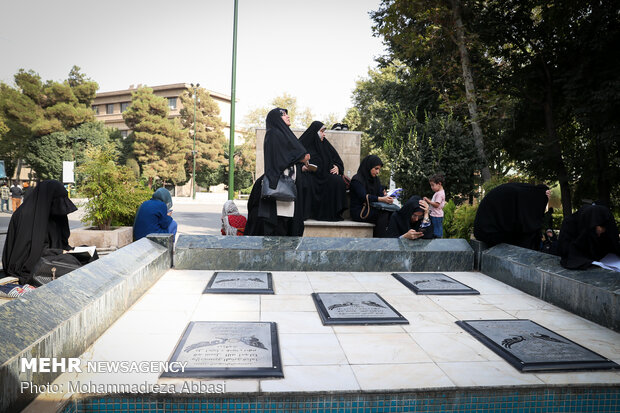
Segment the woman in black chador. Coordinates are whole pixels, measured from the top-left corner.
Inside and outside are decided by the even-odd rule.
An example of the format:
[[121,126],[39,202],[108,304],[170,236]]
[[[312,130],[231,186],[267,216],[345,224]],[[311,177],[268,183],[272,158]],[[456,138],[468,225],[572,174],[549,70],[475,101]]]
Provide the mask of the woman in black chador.
[[474,223],[474,234],[475,238],[492,246],[501,243],[506,243],[534,250],[539,250],[540,238],[545,210],[549,197],[549,191],[547,186],[522,183],[507,183],[496,187],[490,191],[479,204]]
[[393,198],[385,195],[385,192],[378,176],[383,163],[377,155],[369,155],[361,161],[357,173],[352,177],[350,188],[350,211],[351,217],[354,221],[375,223],[375,227],[373,233],[373,237],[382,238],[388,237],[387,232],[387,228],[391,212],[368,207],[368,203],[379,201],[389,203],[393,203]]
[[47,180],[40,183],[34,188],[29,196],[12,216],[9,225],[2,257],[2,262],[5,273],[9,276],[19,277],[21,284],[39,285],[32,278],[36,266],[42,256],[50,257],[58,256],[60,261],[78,266],[82,264],[74,257],[63,252],[74,249],[68,244],[70,233],[67,215],[78,209],[68,197],[68,193],[61,182],[53,180]]
[[434,233],[433,226],[429,217],[429,207],[428,203],[418,196],[414,195],[406,202],[400,210],[395,212],[391,215],[388,227],[388,236],[394,238],[404,238],[412,240],[423,238],[424,239],[430,239],[434,238]]
[[594,261],[599,261],[609,253],[613,253],[620,256],[620,243],[618,237],[618,230],[613,216],[607,207],[600,205],[586,205],[570,216],[564,219],[559,236],[558,247],[561,257],[561,265],[570,269],[586,269]]
[[310,155],[311,163],[317,167],[315,172],[306,169],[305,165],[302,169],[309,183],[309,198],[306,202],[310,210],[309,217],[316,220],[325,221],[339,221],[343,219],[341,215],[346,208],[346,191],[343,176],[344,165],[337,151],[325,137],[325,127],[323,123],[315,120],[301,136],[299,140]]
[[276,108],[269,112],[266,119],[266,133],[264,143],[264,159],[265,175],[268,179],[271,188],[275,189],[282,173],[292,177],[295,181],[297,189],[297,199],[291,202],[278,201],[271,199],[260,199],[258,207],[258,217],[262,218],[264,235],[293,236],[302,236],[304,230],[303,201],[303,190],[300,177],[302,165],[308,162],[310,156],[290,129],[290,119],[286,109]]

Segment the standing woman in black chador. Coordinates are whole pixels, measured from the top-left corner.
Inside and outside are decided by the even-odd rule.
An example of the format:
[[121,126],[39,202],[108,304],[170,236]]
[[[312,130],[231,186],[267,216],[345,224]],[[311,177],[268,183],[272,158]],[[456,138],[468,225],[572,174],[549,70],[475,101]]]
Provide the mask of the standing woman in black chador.
[[266,119],[266,133],[264,143],[264,159],[265,175],[268,179],[271,188],[275,189],[282,173],[292,177],[296,181],[297,193],[297,199],[290,202],[278,201],[271,199],[259,199],[258,216],[263,219],[264,235],[291,236],[302,236],[304,230],[303,201],[303,191],[300,178],[302,165],[308,162],[310,156],[290,129],[290,118],[286,109],[276,108],[269,112]]
[[535,185],[524,183],[506,183],[493,188],[481,201],[477,210],[474,225],[474,234],[475,238],[492,246],[501,243],[506,243],[538,251],[539,247],[545,210],[550,194],[547,185]]
[[315,120],[301,136],[299,140],[310,155],[313,164],[317,167],[316,171],[307,170],[306,165],[302,169],[310,184],[309,199],[310,209],[310,218],[322,221],[339,221],[343,219],[341,215],[346,208],[346,190],[344,181],[342,177],[344,168],[342,160],[336,150],[325,137],[325,127],[323,123]]
[[20,207],[11,217],[2,256],[2,264],[6,275],[18,277],[23,284],[39,285],[32,279],[37,264],[43,256],[66,263],[81,266],[80,261],[71,255],[63,253],[73,249],[68,242],[70,232],[67,215],[77,210],[62,183],[55,180],[46,180],[38,184]]
[[350,188],[350,211],[351,217],[354,221],[375,223],[375,227],[372,235],[377,238],[388,238],[387,229],[391,212],[380,210],[369,207],[369,203],[378,201],[393,204],[393,198],[385,195],[385,192],[378,176],[383,163],[377,155],[367,155],[361,162],[357,172],[352,178]]
[[558,247],[561,257],[561,265],[569,269],[585,269],[595,261],[599,261],[608,254],[612,253],[620,256],[620,244],[618,236],[618,230],[613,216],[609,209],[602,205],[586,205],[570,216],[564,219],[559,236]]

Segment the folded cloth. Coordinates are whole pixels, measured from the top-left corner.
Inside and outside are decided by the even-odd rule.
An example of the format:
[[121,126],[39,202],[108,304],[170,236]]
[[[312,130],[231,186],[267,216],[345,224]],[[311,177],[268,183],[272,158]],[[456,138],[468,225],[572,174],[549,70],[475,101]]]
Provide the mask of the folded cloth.
[[35,289],[36,288],[28,284],[22,285],[17,284],[13,283],[6,284],[0,285],[0,298],[16,298],[22,295]]

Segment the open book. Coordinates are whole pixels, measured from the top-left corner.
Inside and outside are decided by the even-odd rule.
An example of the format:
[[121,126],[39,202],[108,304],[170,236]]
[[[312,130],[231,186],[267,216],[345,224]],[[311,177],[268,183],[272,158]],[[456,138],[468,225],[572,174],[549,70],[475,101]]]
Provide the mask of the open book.
[[85,259],[88,259],[94,256],[96,250],[96,246],[79,246],[70,251],[67,251],[68,254],[71,254],[77,257],[81,257]]

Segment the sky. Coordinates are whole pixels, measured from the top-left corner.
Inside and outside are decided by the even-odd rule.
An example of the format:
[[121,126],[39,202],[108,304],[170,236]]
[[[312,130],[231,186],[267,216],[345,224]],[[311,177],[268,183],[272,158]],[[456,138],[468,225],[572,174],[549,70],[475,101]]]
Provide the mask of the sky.
[[[207,89],[231,95],[232,44],[234,0],[106,0],[102,1],[82,0],[0,0],[0,81],[12,85],[14,74],[21,68],[37,72],[43,80],[64,81],[73,65],[79,66],[85,74],[99,84],[99,92],[127,89],[130,85],[145,84],[149,86],[177,83],[198,83]],[[372,22],[368,11],[377,10],[381,0],[238,0],[237,67],[236,75],[237,123],[242,123],[246,114],[253,109],[266,106],[276,97],[286,93],[296,97],[300,108],[310,108],[317,119],[334,112],[340,119],[352,105],[351,96],[356,80],[366,77],[369,69],[376,67],[375,58],[385,53],[380,39],[372,36]]]

